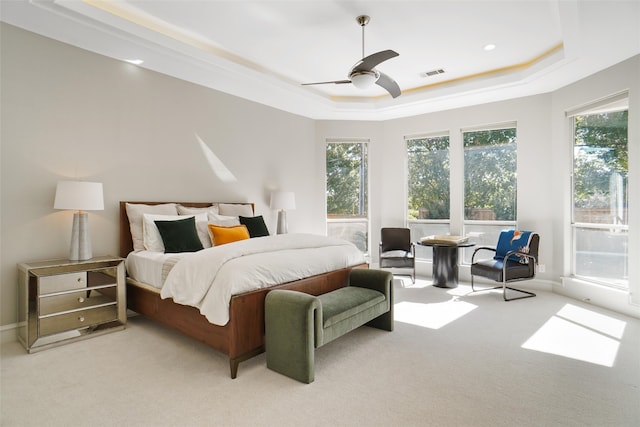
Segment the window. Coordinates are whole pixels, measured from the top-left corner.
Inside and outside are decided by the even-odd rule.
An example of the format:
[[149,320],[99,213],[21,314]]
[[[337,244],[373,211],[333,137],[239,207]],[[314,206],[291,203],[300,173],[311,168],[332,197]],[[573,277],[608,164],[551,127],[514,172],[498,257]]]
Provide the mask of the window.
[[[423,236],[448,234],[450,229],[450,181],[449,138],[448,135],[406,137],[407,153],[407,174],[408,178],[407,195],[407,204],[408,226],[411,230],[412,241],[416,241]],[[432,259],[432,248],[416,246],[416,257],[424,259]]]
[[368,253],[368,184],[367,145],[366,141],[350,141],[328,141],[326,148],[326,195],[327,217],[327,234],[349,240],[365,253]]
[[[472,237],[478,246],[495,246],[501,230],[516,226],[517,196],[517,152],[515,123],[501,126],[493,126],[489,128],[468,130],[463,131],[464,161],[464,234]],[[466,263],[470,262],[473,249],[465,249],[464,259]]]
[[572,274],[581,278],[624,289],[628,287],[628,102],[626,95],[617,96],[567,114],[571,117],[573,125],[572,230]]

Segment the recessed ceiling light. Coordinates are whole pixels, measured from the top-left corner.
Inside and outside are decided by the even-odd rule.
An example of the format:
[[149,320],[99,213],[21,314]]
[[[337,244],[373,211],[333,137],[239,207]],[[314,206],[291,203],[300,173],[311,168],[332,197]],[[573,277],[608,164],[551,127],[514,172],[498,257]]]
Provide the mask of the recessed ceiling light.
[[486,51],[490,51],[495,49],[496,47],[496,45],[494,44],[488,44],[483,47],[483,49]]
[[140,59],[127,59],[124,61],[135,65],[140,65],[144,63],[144,61]]

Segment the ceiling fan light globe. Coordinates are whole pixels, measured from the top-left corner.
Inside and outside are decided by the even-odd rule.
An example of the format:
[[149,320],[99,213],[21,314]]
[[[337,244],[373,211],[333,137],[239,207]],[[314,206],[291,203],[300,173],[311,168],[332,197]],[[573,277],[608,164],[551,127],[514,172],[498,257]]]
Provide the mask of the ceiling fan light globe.
[[366,89],[371,88],[375,84],[379,77],[379,74],[372,72],[366,72],[364,73],[357,73],[351,76],[351,81],[353,85],[357,88],[362,89]]

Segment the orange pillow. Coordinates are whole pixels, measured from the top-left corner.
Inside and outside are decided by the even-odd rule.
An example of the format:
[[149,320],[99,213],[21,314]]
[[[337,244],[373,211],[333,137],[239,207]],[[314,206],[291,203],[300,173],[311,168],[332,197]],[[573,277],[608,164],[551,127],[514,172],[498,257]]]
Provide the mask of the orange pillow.
[[246,226],[244,225],[224,226],[220,226],[212,224],[208,224],[209,231],[211,236],[212,245],[217,246],[241,240],[249,239],[250,235]]

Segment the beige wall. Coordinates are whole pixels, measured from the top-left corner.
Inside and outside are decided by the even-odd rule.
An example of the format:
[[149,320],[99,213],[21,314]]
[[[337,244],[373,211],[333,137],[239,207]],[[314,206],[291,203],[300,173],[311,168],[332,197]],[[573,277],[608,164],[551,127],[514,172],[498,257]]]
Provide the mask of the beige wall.
[[[94,254],[117,254],[118,204],[119,200],[255,201],[257,214],[262,214],[271,230],[275,231],[276,214],[268,209],[270,189],[294,190],[298,208],[288,214],[290,231],[324,232],[323,200],[306,191],[309,187],[324,188],[323,176],[315,171],[322,161],[313,147],[315,143],[314,121],[205,88],[50,40],[2,23],[1,102],[2,115],[1,152],[1,325],[16,322],[16,263],[32,260],[68,257],[72,212],[53,210],[56,181],[72,178],[103,182],[106,210],[89,213]],[[194,136],[196,131],[237,178],[237,182],[229,184],[220,181],[208,166]]]
[[[515,120],[518,124],[518,215],[520,226],[538,230],[542,236],[542,261],[548,269],[540,278],[556,285],[567,272],[564,255],[567,251],[566,220],[570,142],[563,130],[565,109],[627,88],[630,92],[630,163],[636,186],[632,191],[630,259],[640,259],[640,190],[640,137],[638,128],[640,56],[553,93],[381,122],[333,121],[313,121],[94,54],[1,24],[1,106],[0,291],[0,326],[15,323],[16,262],[67,256],[72,213],[52,209],[56,181],[73,177],[104,182],[105,211],[90,212],[94,254],[117,253],[118,200],[205,200],[255,201],[257,214],[263,214],[271,230],[275,230],[275,213],[268,209],[269,191],[275,187],[296,192],[297,209],[288,214],[290,230],[324,234],[324,142],[327,138],[346,137],[370,138],[371,247],[376,247],[381,225],[404,225],[404,136],[444,130],[450,132],[452,150],[460,150],[460,128]],[[194,139],[196,131],[239,180],[228,185],[217,179],[205,161]],[[636,295],[640,295],[640,264],[632,262],[631,281]],[[626,300],[617,309],[638,314],[638,307]],[[453,193],[454,211],[461,208],[460,194]],[[460,230],[460,220],[452,218],[453,232]],[[452,159],[452,169],[462,167]],[[582,289],[573,296],[583,298]]]

